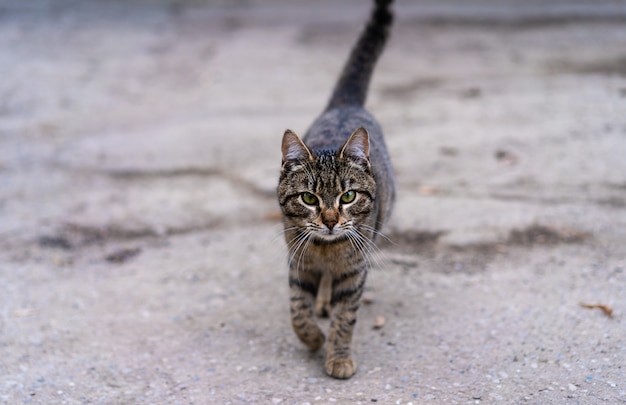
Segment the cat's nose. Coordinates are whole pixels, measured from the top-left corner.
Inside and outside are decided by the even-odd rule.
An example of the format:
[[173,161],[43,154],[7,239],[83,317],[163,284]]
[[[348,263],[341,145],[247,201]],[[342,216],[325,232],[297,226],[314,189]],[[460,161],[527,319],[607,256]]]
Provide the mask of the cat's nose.
[[329,230],[332,230],[333,228],[337,223],[337,221],[335,220],[326,220],[322,222],[327,226]]
[[331,209],[327,209],[322,212],[322,217],[321,219],[324,225],[326,225],[329,230],[332,230],[334,226],[338,223],[338,213],[335,211]]

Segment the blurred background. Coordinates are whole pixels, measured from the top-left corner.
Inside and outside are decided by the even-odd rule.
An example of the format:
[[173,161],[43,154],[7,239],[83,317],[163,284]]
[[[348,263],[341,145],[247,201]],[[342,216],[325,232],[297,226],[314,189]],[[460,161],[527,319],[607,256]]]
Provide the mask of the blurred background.
[[369,282],[355,337],[359,373],[348,382],[329,380],[322,371],[323,352],[309,355],[293,335],[288,321],[286,257],[275,196],[282,134],[286,127],[303,134],[325,104],[339,72],[370,11],[370,2],[361,0],[321,1],[0,0],[0,403],[43,403],[371,403],[565,403],[624,402],[624,273],[626,244],[626,6],[622,1],[397,0],[394,32],[374,75],[367,107],[382,123],[398,179],[398,201]]

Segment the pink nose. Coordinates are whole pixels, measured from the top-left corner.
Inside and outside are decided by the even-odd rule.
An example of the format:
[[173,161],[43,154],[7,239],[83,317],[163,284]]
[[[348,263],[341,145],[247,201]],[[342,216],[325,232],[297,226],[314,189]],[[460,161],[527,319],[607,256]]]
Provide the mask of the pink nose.
[[337,223],[337,221],[335,220],[327,220],[323,223],[329,228],[327,229],[332,230],[333,228]]

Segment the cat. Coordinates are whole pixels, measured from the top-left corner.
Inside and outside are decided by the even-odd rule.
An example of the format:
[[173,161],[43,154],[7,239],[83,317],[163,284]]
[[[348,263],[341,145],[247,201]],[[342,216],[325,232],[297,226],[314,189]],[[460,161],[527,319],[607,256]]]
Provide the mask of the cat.
[[375,242],[381,228],[390,215],[395,197],[395,184],[393,171],[380,125],[364,107],[370,80],[375,64],[386,43],[393,18],[390,8],[392,0],[376,0],[372,14],[350,55],[325,110],[314,122],[302,139],[291,130],[285,130],[282,141],[282,165],[277,192],[282,214],[285,237],[289,252],[289,279],[291,324],[297,336],[312,351],[318,350],[326,340],[314,316],[331,316],[330,330],[326,345],[325,370],[328,375],[341,379],[350,378],[356,371],[356,363],[351,354],[351,345],[356,316],[370,263],[369,256],[376,249]]

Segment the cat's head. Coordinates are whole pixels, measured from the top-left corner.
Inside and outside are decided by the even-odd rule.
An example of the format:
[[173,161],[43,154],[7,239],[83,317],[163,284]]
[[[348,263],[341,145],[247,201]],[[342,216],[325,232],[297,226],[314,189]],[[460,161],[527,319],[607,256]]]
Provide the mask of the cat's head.
[[375,208],[376,186],[369,159],[369,137],[365,128],[359,127],[338,151],[313,151],[294,133],[288,130],[284,133],[282,144],[282,168],[278,191],[279,202],[282,210],[286,229],[293,229],[317,242],[329,242],[348,239],[351,232],[357,231],[359,226],[365,225]]

